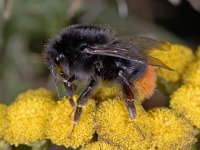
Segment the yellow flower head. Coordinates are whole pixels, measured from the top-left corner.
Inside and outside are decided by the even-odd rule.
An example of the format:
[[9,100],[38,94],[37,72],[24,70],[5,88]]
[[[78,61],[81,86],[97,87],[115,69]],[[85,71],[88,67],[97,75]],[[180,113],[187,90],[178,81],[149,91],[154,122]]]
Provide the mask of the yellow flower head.
[[3,136],[6,128],[6,123],[5,118],[6,120],[7,106],[6,105],[0,104],[0,140]]
[[16,101],[11,104],[8,108],[7,115],[8,123],[8,127],[5,133],[5,140],[9,141],[9,143],[17,145],[20,144],[30,144],[38,141],[44,139],[45,135],[45,128],[46,120],[48,116],[48,114],[51,109],[55,104],[55,103],[54,99],[50,98],[52,95],[52,93],[42,89],[37,89],[39,90],[29,90],[21,94],[17,97]]
[[31,89],[26,92],[23,93],[19,95],[18,96],[16,100],[21,100],[21,98],[28,97],[36,97],[34,96],[41,97],[47,99],[47,98],[50,99],[55,100],[56,98],[55,94],[48,90],[43,88],[39,88],[36,90],[31,90]]
[[200,88],[199,86],[191,85],[183,85],[176,91],[172,94],[170,102],[170,106],[178,113],[182,115],[188,120],[189,120],[191,124],[199,128],[200,128],[200,92]]
[[120,149],[116,147],[105,142],[96,142],[94,143],[88,144],[87,146],[81,149],[82,150],[118,150]]
[[[46,133],[47,137],[48,138],[54,143],[57,145],[63,145],[66,147],[71,147],[78,148],[76,147],[82,146],[88,143],[92,137],[92,136],[94,132],[94,123],[95,107],[95,103],[93,100],[89,100],[88,104],[85,105],[87,106],[83,106],[83,110],[80,121],[79,121],[74,130],[71,138],[69,138],[70,133],[72,129],[74,112],[73,114],[72,112],[73,110],[70,104],[68,99],[64,97],[63,99],[57,102],[57,104],[52,111],[49,117],[49,119],[47,123],[47,129]],[[73,98],[76,99],[76,97]]]
[[151,119],[150,123],[152,131],[152,146],[156,149],[162,150],[166,150],[173,149],[180,150],[188,148],[193,144],[194,144],[195,140],[193,133],[193,129],[191,125],[185,120],[182,118],[178,116],[171,110],[167,108],[157,108],[152,110],[148,113]]
[[179,80],[180,80],[181,74],[182,74],[184,70],[186,65],[193,60],[194,60],[194,56],[193,53],[191,49],[185,46],[176,44],[171,44],[171,48],[169,51],[165,51],[155,50],[150,51],[150,55],[161,60],[165,64],[169,67],[173,69],[175,71],[166,70],[168,69],[158,68],[158,75],[164,79],[168,82],[175,82]]
[[[108,100],[103,102],[99,107],[96,114],[96,123],[95,125],[99,138],[100,141],[109,141],[109,143],[113,143],[115,145],[121,146],[127,149],[133,149],[135,150],[146,149],[150,140],[150,133],[148,119],[147,113],[144,110],[141,105],[136,105],[137,115],[137,117],[131,121],[125,106],[124,102],[116,99],[112,100]],[[145,137],[145,140],[142,135],[142,134],[142,132]]]
[[187,66],[183,74],[183,79],[184,83],[189,84],[191,84],[200,86],[200,60],[193,62]]

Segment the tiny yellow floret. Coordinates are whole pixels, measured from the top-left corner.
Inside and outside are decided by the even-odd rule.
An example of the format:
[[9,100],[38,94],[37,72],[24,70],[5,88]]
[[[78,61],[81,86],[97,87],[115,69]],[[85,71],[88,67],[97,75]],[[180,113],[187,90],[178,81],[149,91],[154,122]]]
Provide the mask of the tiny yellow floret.
[[0,140],[1,140],[4,134],[6,127],[6,120],[7,106],[3,104],[0,104]]
[[137,150],[146,149],[150,140],[151,133],[150,133],[148,120],[148,116],[147,114],[141,105],[136,105],[137,116],[135,119],[131,120],[126,109],[126,107],[123,101],[118,99],[109,99],[109,100],[102,102],[102,103],[99,107],[96,114],[96,118],[95,127],[99,136],[99,140],[102,141],[110,141],[108,142],[115,144],[113,145],[118,145],[125,148],[126,149],[132,149]]
[[172,149],[179,150],[190,148],[192,144],[196,141],[193,134],[193,129],[191,125],[184,119],[178,116],[171,110],[167,108],[156,108],[154,109],[149,111],[149,115],[151,119],[150,123],[152,132],[152,148],[154,147],[155,149],[164,150],[168,150]]
[[191,85],[183,85],[176,91],[171,95],[170,106],[178,113],[182,115],[188,120],[189,120],[191,124],[199,128],[200,128],[200,92],[200,88],[199,86]]
[[49,112],[51,109],[55,104],[55,99],[51,98],[53,94],[50,92],[46,92],[48,91],[43,89],[39,89],[37,90],[29,90],[25,92],[20,94],[12,104],[8,107],[7,116],[8,123],[8,127],[5,133],[5,138],[8,142],[17,146],[19,144],[31,144],[35,142],[37,142],[44,139],[45,137],[45,126],[46,122]]
[[98,142],[100,141],[93,143],[86,145],[87,146],[81,149],[82,150],[120,150],[120,148],[118,148],[112,145],[105,142]]
[[[88,103],[84,106],[83,105],[83,109],[80,121],[79,121],[74,130],[71,138],[69,138],[69,136],[71,132],[74,118],[74,113],[73,109],[70,104],[68,99],[64,97],[62,100],[58,101],[56,106],[54,108],[50,114],[47,124],[46,128],[46,134],[47,138],[51,140],[53,144],[59,145],[63,145],[66,147],[70,147],[77,148],[86,144],[90,141],[94,132],[94,124],[95,108],[95,104],[94,100],[90,99]],[[74,96],[74,100],[78,97]]]

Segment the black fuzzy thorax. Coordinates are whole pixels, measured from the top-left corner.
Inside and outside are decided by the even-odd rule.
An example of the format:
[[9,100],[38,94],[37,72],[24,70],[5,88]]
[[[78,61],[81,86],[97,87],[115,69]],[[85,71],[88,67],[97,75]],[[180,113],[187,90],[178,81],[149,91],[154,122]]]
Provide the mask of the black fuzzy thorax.
[[[104,80],[117,80],[119,71],[124,67],[131,71],[134,70],[135,74],[128,72],[126,77],[131,79],[131,78],[135,80],[144,74],[144,72],[146,65],[142,65],[141,63],[133,62],[123,59],[115,57],[109,56],[104,56],[92,55],[84,52],[84,48],[89,48],[94,46],[99,47],[106,45],[108,45],[113,42],[118,41],[114,34],[110,29],[106,27],[92,26],[77,25],[73,25],[64,29],[57,35],[50,39],[45,52],[46,54],[46,61],[52,70],[52,68],[56,70],[55,68],[55,64],[59,65],[63,69],[66,76],[71,76],[69,75],[75,74],[78,78],[86,80],[93,78],[96,78],[96,76],[100,76]],[[95,62],[101,62],[100,74],[95,71]],[[64,56],[64,60],[56,61],[62,55]],[[131,77],[134,75],[134,78]]]

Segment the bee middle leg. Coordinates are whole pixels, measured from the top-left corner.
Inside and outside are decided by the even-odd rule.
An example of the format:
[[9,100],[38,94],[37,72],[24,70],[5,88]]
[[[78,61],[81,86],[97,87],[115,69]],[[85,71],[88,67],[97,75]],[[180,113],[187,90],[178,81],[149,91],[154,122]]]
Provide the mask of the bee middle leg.
[[84,106],[88,101],[89,100],[88,97],[94,88],[94,87],[96,84],[96,80],[92,79],[87,86],[83,92],[80,96],[77,101],[77,105],[74,116],[74,120],[72,129],[70,134],[69,137],[70,139],[72,136],[72,134],[76,125],[77,125],[80,119],[82,112],[82,106]]
[[134,104],[135,98],[134,94],[133,94],[131,85],[130,84],[126,78],[123,74],[122,70],[121,72],[120,70],[119,75],[120,83],[122,87],[123,92],[125,99],[126,107],[128,112],[131,119],[134,119],[136,116],[136,109]]

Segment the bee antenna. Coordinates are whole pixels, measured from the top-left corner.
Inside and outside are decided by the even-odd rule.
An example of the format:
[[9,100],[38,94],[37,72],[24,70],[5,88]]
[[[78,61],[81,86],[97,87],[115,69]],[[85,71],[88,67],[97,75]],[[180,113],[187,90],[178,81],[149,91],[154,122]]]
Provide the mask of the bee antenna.
[[135,127],[140,134],[142,138],[142,140],[145,140],[145,137],[142,131],[139,127],[136,122],[133,121],[133,123]]

